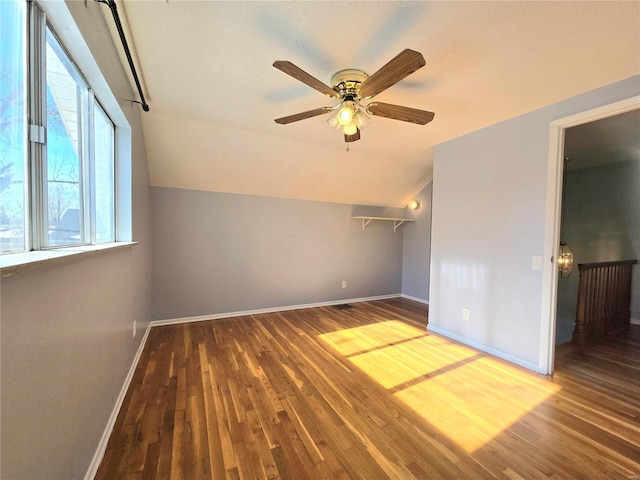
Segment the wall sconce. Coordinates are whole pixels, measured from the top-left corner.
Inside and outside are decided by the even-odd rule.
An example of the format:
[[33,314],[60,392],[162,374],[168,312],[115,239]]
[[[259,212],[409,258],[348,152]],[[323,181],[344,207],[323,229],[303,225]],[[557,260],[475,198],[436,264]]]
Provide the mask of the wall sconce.
[[420,208],[421,207],[421,203],[417,200],[412,200],[408,205],[409,208],[413,210],[416,210]]
[[566,278],[571,272],[573,268],[574,259],[573,258],[573,254],[566,242],[560,242],[560,245],[558,257],[558,262],[559,274],[560,278]]

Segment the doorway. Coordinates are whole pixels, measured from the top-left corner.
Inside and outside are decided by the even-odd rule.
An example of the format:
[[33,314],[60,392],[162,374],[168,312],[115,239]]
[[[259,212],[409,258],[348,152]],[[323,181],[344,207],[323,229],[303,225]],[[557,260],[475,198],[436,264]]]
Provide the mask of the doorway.
[[555,263],[558,253],[560,238],[563,169],[565,144],[565,130],[574,127],[635,110],[640,109],[640,95],[625,100],[557,120],[551,123],[550,130],[550,136],[546,223],[545,236],[545,255],[547,268],[543,269],[543,313],[541,335],[542,333],[540,358],[544,373],[552,374],[554,370],[554,364],[557,320],[558,284],[558,270]]

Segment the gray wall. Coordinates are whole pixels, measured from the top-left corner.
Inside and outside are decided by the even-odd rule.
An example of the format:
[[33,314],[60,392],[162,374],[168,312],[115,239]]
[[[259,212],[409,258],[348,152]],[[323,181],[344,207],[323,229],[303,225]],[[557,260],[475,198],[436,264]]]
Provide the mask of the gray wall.
[[[574,253],[575,268],[569,277],[559,280],[556,340],[557,345],[570,341],[575,322],[576,306],[579,275],[577,264],[632,259],[640,259],[640,161],[628,161],[598,167],[568,171],[567,176],[565,199],[565,219],[563,223],[563,237]],[[640,320],[640,267],[635,266],[634,270],[631,317]]]
[[[544,255],[550,121],[632,97],[640,93],[640,76],[635,76],[444,143],[435,147],[431,250],[430,327],[441,331],[533,369],[544,370],[546,366],[541,344],[541,329],[543,286],[542,270],[532,270],[532,256]],[[470,309],[470,320],[462,320],[462,311],[465,307]]]
[[431,214],[432,188],[433,182],[431,182],[415,197],[421,204],[421,208],[412,212],[417,221],[404,224],[403,229],[403,252],[402,275],[402,293],[409,296],[428,302],[429,298],[429,287],[431,236]]
[[[148,230],[148,178],[138,107],[126,102],[121,103],[132,129],[133,157],[133,237],[140,245],[70,259],[62,263],[36,268],[2,278],[0,311],[1,321],[1,479],[6,480],[65,480],[83,478],[89,466],[141,339],[149,317]],[[93,2],[69,2],[69,8],[117,98],[134,98],[111,41],[99,9],[105,7]],[[132,321],[137,319],[138,335],[132,339]]]
[[[402,231],[393,232],[393,222],[373,221],[362,231],[360,221],[350,219],[351,205],[153,187],[151,191],[152,247],[152,319],[177,318],[389,294],[397,294],[401,291],[402,247]],[[341,289],[341,280],[347,280],[347,289]]]

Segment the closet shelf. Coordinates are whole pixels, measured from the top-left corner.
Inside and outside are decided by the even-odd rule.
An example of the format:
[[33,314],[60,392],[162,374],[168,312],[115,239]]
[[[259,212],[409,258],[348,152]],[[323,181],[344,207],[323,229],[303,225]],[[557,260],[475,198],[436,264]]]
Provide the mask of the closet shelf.
[[399,218],[395,217],[373,216],[365,216],[359,215],[357,216],[352,216],[351,219],[358,219],[362,220],[362,231],[364,231],[366,226],[373,220],[388,221],[394,221],[394,233],[404,222],[413,222],[417,221],[413,218]]

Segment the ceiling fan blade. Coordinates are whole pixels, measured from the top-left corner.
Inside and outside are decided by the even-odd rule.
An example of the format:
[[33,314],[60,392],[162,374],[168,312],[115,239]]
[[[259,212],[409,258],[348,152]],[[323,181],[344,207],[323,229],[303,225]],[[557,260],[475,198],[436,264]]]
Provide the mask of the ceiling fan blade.
[[405,49],[377,71],[362,82],[359,89],[359,93],[362,98],[371,98],[418,70],[426,64],[424,57],[418,52],[409,49]]
[[338,93],[328,86],[292,63],[288,61],[279,61],[274,61],[273,66],[278,69],[307,85],[328,96],[337,99]]
[[366,108],[367,112],[373,115],[417,124],[424,125],[432,121],[435,115],[433,112],[426,111],[402,106],[377,102],[369,104]]
[[345,139],[345,142],[353,142],[358,140],[361,138],[360,135],[360,131],[361,130],[357,129],[356,133],[351,135],[344,135]]
[[299,113],[288,116],[275,119],[275,122],[279,124],[287,124],[301,120],[313,117],[324,114],[333,110],[333,107],[323,107]]

